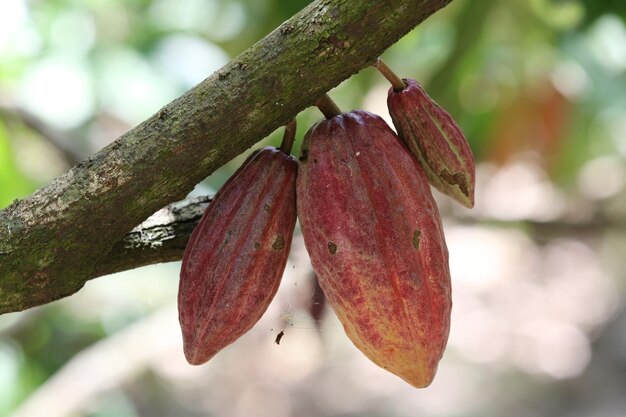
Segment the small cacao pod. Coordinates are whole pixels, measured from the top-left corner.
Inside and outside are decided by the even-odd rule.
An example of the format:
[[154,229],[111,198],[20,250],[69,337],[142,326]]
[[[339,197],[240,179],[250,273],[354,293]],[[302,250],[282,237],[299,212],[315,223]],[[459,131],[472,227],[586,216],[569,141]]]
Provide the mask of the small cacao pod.
[[306,247],[329,305],[333,308],[352,342],[372,361],[417,387],[425,387],[431,383],[447,341],[451,308],[451,296],[448,257],[440,216],[423,171],[392,130],[379,116],[363,111],[354,111],[319,122],[307,132],[302,147],[302,154],[297,183],[298,213]]
[[402,90],[398,91],[391,87],[388,94],[388,108],[394,124],[400,137],[424,169],[431,184],[440,191],[468,208],[474,207],[475,174],[474,159],[471,149],[460,128],[448,113],[429,97],[417,81],[412,79],[405,79],[407,86]]
[[192,234],[183,256],[178,297],[179,319],[181,325],[186,359],[191,364],[198,365],[207,361],[223,348],[236,340],[257,322],[268,307],[278,288],[287,260],[296,219],[295,183],[298,163],[293,157],[272,147],[267,147],[253,153],[219,191],[206,210],[200,222]]

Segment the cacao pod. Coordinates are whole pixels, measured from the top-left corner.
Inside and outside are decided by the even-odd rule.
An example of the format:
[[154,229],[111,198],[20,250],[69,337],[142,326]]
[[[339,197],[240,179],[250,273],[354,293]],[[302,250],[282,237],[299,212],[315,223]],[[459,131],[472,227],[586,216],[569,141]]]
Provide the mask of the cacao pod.
[[399,91],[390,88],[388,95],[388,106],[391,117],[400,137],[424,169],[431,184],[440,191],[468,208],[474,207],[475,174],[474,159],[471,149],[460,128],[448,113],[429,97],[417,81],[412,79],[405,79],[407,87]]
[[207,208],[200,222],[192,234],[183,256],[178,297],[179,318],[182,330],[185,356],[188,362],[195,365],[204,363],[251,328],[257,322],[268,307],[278,288],[287,260],[296,219],[295,183],[298,163],[293,157],[274,148],[266,147],[252,154],[240,168],[219,191]]
[[352,342],[373,362],[417,387],[425,387],[431,383],[447,341],[451,308],[451,296],[448,257],[440,216],[423,171],[392,130],[379,116],[363,111],[354,111],[319,122],[308,131],[303,142],[297,185],[298,213],[306,247],[329,305],[333,308]]

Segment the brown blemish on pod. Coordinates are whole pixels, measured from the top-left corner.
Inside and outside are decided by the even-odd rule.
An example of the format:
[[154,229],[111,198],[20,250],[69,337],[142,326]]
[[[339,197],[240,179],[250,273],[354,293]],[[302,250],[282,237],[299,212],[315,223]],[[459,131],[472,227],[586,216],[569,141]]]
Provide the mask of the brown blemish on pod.
[[416,229],[413,234],[412,243],[415,249],[419,250],[420,240],[421,233],[420,230]]
[[282,235],[278,235],[275,241],[272,245],[272,249],[276,250],[280,250],[284,249],[285,245],[285,243],[284,239]]
[[330,241],[328,242],[328,246],[329,252],[333,255],[335,255],[337,251],[337,246],[334,242]]
[[459,172],[453,174],[446,169],[445,169],[440,172],[440,177],[447,183],[454,186],[454,185],[458,186],[460,190],[465,196],[469,198],[470,193],[468,189],[469,188],[466,180],[463,174]]

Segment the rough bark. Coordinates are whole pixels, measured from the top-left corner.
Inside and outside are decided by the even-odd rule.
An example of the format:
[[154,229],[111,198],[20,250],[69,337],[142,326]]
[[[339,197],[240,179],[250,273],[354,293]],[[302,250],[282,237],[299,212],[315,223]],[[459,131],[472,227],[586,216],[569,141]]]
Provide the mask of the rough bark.
[[21,310],[69,295],[79,290],[89,278],[108,270],[101,265],[122,238],[132,229],[161,207],[183,198],[203,178],[305,109],[324,93],[369,64],[387,48],[434,12],[448,4],[451,0],[317,0],[311,4],[221,69],[105,148],[36,192],[0,211],[0,313]]
[[191,234],[211,200],[209,197],[200,197],[192,199],[174,203],[158,211],[127,234],[119,241],[113,245],[112,249],[98,265],[91,278],[97,277],[138,267],[153,264],[180,260]]

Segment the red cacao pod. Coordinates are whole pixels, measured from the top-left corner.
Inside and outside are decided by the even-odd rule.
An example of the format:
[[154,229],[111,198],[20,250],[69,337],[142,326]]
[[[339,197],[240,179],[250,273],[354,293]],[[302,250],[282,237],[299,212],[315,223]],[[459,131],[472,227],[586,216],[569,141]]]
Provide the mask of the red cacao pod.
[[236,340],[257,322],[268,307],[278,288],[287,260],[296,219],[295,183],[298,163],[292,156],[268,146],[252,154],[241,167],[218,192],[191,236],[183,257],[178,298],[179,318],[182,330],[185,356],[190,364],[198,365],[207,361],[223,348]]
[[397,136],[380,117],[364,111],[354,111],[322,121],[311,128],[305,136],[297,183],[298,213],[306,247],[328,302],[336,313],[350,339],[372,361],[417,387],[425,387],[431,383],[448,338],[451,301],[448,255],[439,214],[427,180],[417,162],[408,152]]
[[405,79],[407,87],[399,91],[390,88],[388,95],[388,106],[391,117],[400,137],[423,167],[430,182],[435,188],[469,208],[473,207],[474,203],[475,174],[474,159],[471,149],[460,128],[448,113],[429,97],[417,81],[410,79]]

